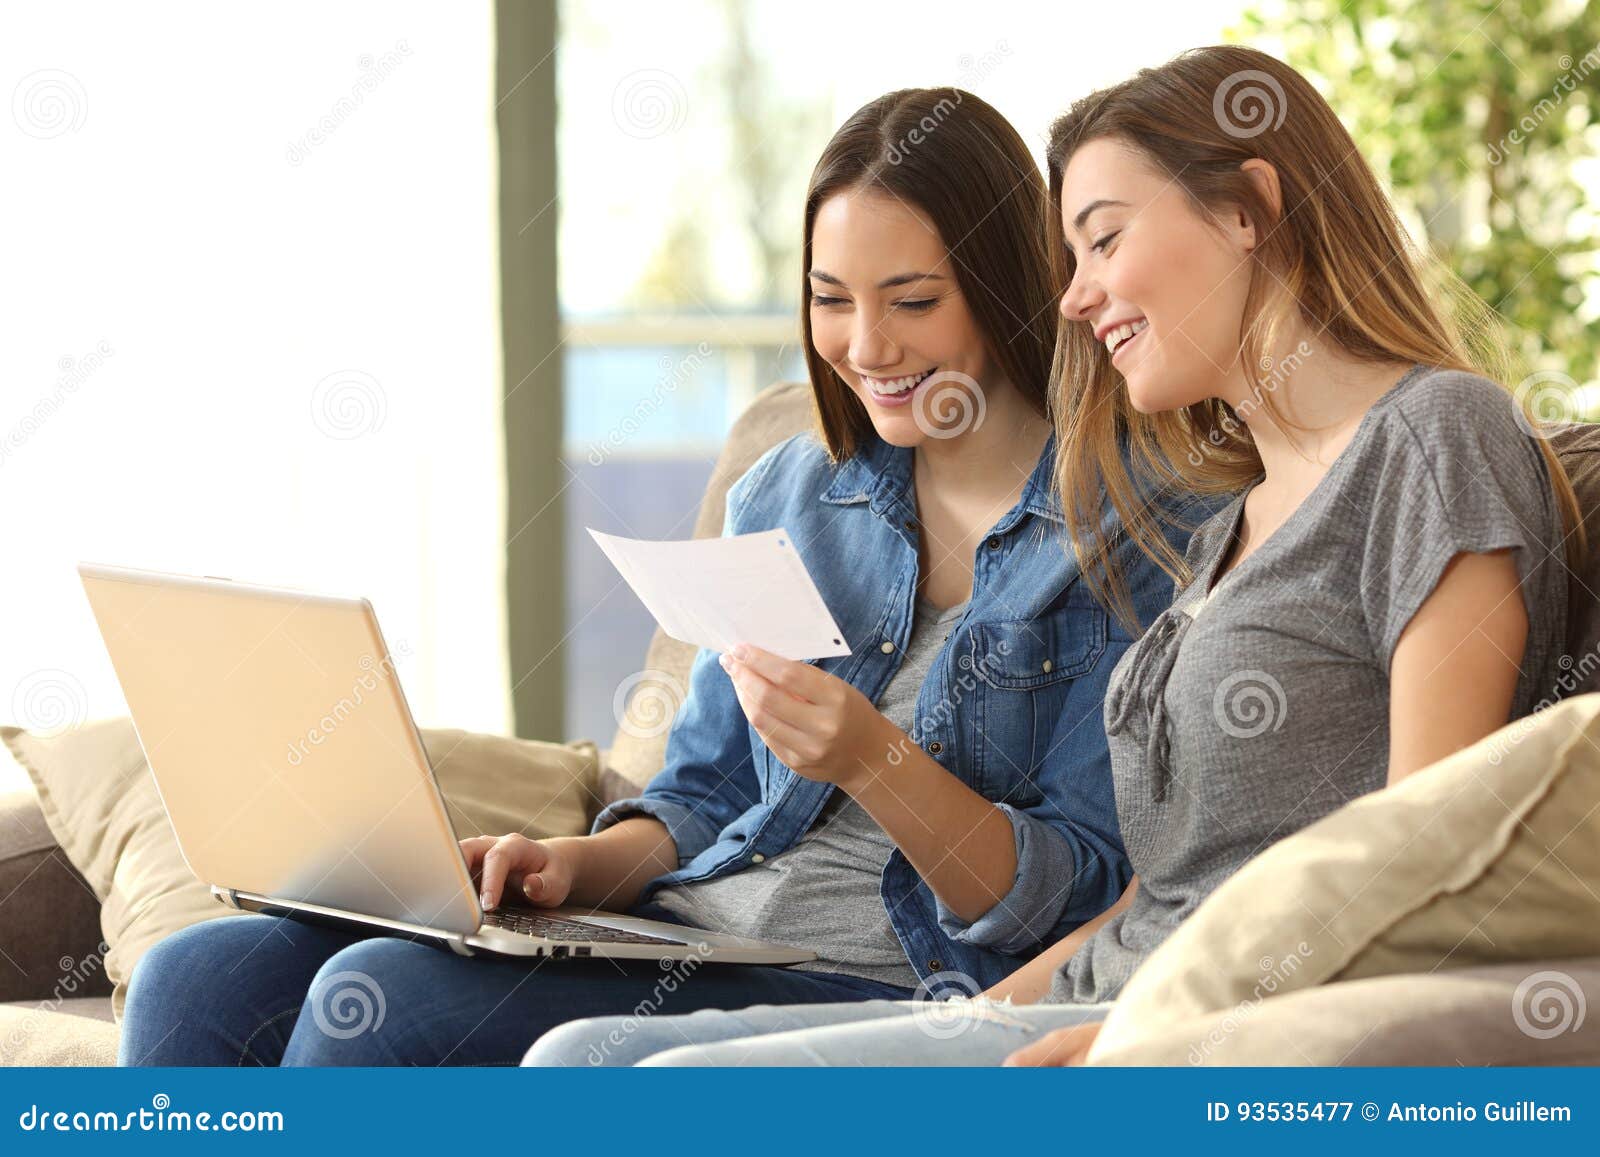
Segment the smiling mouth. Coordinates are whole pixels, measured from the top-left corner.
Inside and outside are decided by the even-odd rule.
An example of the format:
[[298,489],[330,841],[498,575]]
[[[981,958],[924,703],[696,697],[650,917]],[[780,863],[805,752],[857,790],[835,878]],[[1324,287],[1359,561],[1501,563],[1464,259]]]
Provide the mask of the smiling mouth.
[[935,373],[936,369],[930,369],[925,372],[891,379],[876,378],[865,375],[860,375],[862,381],[873,394],[882,397],[893,397],[910,392],[925,381]]
[[1131,343],[1149,327],[1147,319],[1141,318],[1133,322],[1118,327],[1106,335],[1104,342],[1113,360],[1122,347]]

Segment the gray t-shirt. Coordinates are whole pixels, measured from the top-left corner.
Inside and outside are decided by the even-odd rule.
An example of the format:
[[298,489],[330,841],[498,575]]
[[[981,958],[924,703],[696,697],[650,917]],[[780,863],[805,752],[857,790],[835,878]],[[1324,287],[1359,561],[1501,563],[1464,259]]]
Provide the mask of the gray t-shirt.
[[[802,946],[817,952],[817,959],[792,966],[798,969],[845,974],[908,988],[918,985],[918,977],[891,925],[881,895],[882,872],[895,845],[876,823],[846,792],[834,788],[811,827],[792,848],[741,871],[719,878],[664,887],[651,898],[695,927]],[[899,729],[911,734],[916,700],[933,662],[967,603],[942,610],[919,598],[905,655],[876,706]]]
[[1114,668],[1104,708],[1121,833],[1140,887],[1129,909],[1108,921],[1058,972],[1046,1000],[1083,1003],[1113,999],[1137,966],[1205,898],[1259,851],[1387,782],[1389,743],[1389,666],[1400,635],[1456,553],[1514,548],[1530,625],[1511,717],[1526,715],[1555,690],[1565,632],[1567,586],[1561,517],[1544,459],[1505,389],[1477,375],[1416,366],[1372,406],[1321,481],[1287,520],[1212,588],[1217,572],[1237,533],[1244,494],[1195,531],[1185,555],[1196,577]]

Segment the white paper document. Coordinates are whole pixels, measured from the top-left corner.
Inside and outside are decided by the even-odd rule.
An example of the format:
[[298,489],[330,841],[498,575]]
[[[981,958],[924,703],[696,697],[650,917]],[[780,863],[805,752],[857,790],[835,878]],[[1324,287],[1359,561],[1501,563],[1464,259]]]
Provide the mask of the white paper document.
[[741,641],[794,661],[848,655],[851,651],[786,531],[780,529],[737,536],[683,541],[649,541],[617,537],[589,529],[590,534],[666,633],[679,641],[724,652]]

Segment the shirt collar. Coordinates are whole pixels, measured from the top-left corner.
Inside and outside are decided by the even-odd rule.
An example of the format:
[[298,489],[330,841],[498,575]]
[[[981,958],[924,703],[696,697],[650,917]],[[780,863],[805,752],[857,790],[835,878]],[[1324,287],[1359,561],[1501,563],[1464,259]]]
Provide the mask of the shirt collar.
[[[913,452],[910,448],[892,446],[884,441],[873,431],[868,431],[852,456],[837,467],[832,480],[821,496],[823,501],[839,506],[867,502],[874,512],[881,513],[890,506],[905,499],[911,487]],[[1024,487],[1018,506],[1027,512],[1059,522],[1065,522],[1054,483],[1056,438],[1052,431]]]

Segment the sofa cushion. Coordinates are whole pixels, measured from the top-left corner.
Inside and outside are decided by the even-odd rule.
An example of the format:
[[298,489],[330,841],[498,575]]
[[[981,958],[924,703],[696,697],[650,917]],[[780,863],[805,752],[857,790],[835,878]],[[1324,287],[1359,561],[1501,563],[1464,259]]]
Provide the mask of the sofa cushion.
[[[129,718],[93,722],[50,737],[0,727],[0,738],[30,775],[49,831],[101,902],[100,924],[106,946],[105,971],[114,988],[112,1005],[120,1018],[126,983],[143,952],[162,938],[190,924],[231,914],[191,872],[184,862]],[[598,756],[593,744],[559,745],[467,733],[459,730],[424,730],[421,734],[457,836],[520,831],[535,838],[584,832],[588,801],[595,787]]]
[[57,1006],[46,1002],[35,1004],[0,1004],[0,1067],[115,1066],[119,1039],[119,1029],[111,1019],[109,1001],[102,999],[94,1001],[67,1001]]
[[[695,538],[717,537],[723,529],[727,491],[768,449],[794,435],[815,428],[813,394],[808,384],[780,383],[764,389],[733,424],[706,489],[693,534]],[[669,727],[653,717],[649,727],[619,727],[606,756],[607,771],[602,776],[600,793],[607,803],[637,794],[663,767]],[[681,705],[696,647],[673,639],[656,628],[641,672],[640,689],[651,696],[652,710],[660,705],[662,688]]]
[[1522,962],[1345,981],[1277,996],[1246,1009],[1204,1014],[1152,1031],[1112,1051],[1096,1053],[1096,1065],[1280,1066],[1286,1065],[1331,1066],[1536,1066],[1600,1064],[1600,1016],[1587,1016],[1589,1007],[1600,1009],[1600,956],[1570,960]]
[[1563,695],[1600,691],[1600,424],[1556,424],[1549,435],[1550,442],[1571,482],[1581,510],[1589,547],[1587,559],[1569,577],[1568,634],[1560,690]]
[[[110,995],[112,985],[105,979],[99,919],[100,902],[86,881],[63,854],[40,809],[35,790],[30,786],[0,794],[0,1002],[70,998],[83,995]],[[9,756],[0,747],[0,762],[10,763]]]
[[1133,975],[1107,1018],[1090,1055],[1096,1060],[1156,1032],[1207,1013],[1246,1010],[1287,993],[1338,980],[1444,970],[1483,964],[1600,955],[1600,693],[1577,696],[1507,727],[1381,791],[1362,797],[1267,849],[1216,890]]

